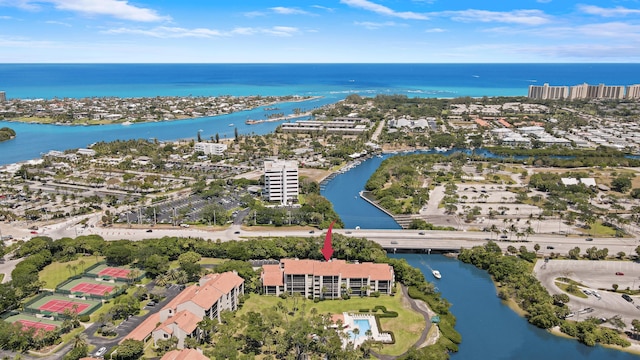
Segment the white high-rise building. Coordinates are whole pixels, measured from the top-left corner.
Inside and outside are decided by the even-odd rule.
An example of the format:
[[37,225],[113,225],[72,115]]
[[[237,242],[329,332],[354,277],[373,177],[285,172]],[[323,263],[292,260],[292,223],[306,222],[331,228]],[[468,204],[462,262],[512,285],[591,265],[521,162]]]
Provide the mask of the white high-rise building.
[[626,98],[629,99],[640,99],[640,85],[638,84],[634,85],[627,86],[626,93]]
[[6,92],[4,91],[0,91],[0,103],[6,101]]
[[206,155],[223,155],[225,150],[227,149],[227,144],[215,143],[198,142],[194,144],[194,151],[198,152],[202,152]]
[[569,88],[566,86],[550,86],[546,83],[541,86],[534,85],[530,85],[528,95],[529,98],[539,99],[543,99],[545,100],[550,99],[554,100],[567,98],[569,94]]
[[282,204],[297,202],[299,193],[298,164],[296,161],[291,161],[278,160],[274,161],[264,161],[265,195],[269,201],[278,202]]
[[594,85],[590,85],[584,82],[584,84],[572,86],[570,89],[570,99],[624,99],[624,86],[608,86],[604,84]]

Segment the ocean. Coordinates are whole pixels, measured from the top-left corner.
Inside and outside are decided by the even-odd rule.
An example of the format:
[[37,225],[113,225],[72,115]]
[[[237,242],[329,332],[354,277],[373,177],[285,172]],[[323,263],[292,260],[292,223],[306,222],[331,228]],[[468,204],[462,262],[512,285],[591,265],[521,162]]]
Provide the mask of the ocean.
[[[369,96],[380,94],[400,94],[412,97],[440,97],[525,96],[530,84],[572,85],[584,83],[618,85],[640,84],[640,64],[0,64],[0,91],[5,91],[8,99],[112,97],[284,95],[321,96],[317,101],[301,104],[293,103],[280,106],[284,112],[292,112],[297,106],[311,109],[341,100],[353,93]],[[248,118],[262,117],[264,108],[252,111],[199,119],[141,124],[125,127],[118,125],[78,127],[12,123],[0,120],[0,127],[9,126],[17,131],[17,139],[0,143],[0,165],[23,161],[39,157],[50,150],[63,150],[85,147],[94,142],[138,138],[164,140],[195,138],[200,130],[204,139],[219,133],[221,137],[232,136],[236,127],[240,134],[265,134],[273,131],[280,123],[276,122],[245,126],[244,121]]]

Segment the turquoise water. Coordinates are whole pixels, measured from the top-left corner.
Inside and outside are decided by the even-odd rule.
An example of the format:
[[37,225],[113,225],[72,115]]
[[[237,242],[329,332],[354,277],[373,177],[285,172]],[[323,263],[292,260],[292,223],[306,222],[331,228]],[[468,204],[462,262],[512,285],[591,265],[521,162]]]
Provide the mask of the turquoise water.
[[357,335],[352,331],[348,331],[348,333],[352,341],[360,338],[367,337],[366,332],[371,329],[369,321],[364,319],[356,319],[355,321],[354,319],[354,324],[359,330],[358,334]]
[[[380,94],[399,94],[411,97],[508,96],[525,96],[530,84],[574,85],[585,82],[624,85],[640,83],[640,64],[0,64],[0,91],[6,91],[7,98],[77,98],[99,96],[138,97],[173,96],[262,95],[311,95],[323,97],[308,103],[296,103],[280,106],[285,113],[291,113],[296,106],[309,110],[327,104],[336,102],[353,93],[369,96]],[[121,139],[146,139],[171,140],[196,137],[199,129],[203,130],[202,136],[207,138],[218,133],[222,138],[232,136],[236,127],[240,134],[263,134],[272,132],[279,124],[275,122],[255,125],[244,125],[246,118],[262,118],[263,108],[224,116],[169,122],[138,124],[131,126],[63,127],[10,123],[0,120],[0,127],[9,126],[17,130],[18,136],[15,140],[0,143],[0,165],[36,158],[49,151],[85,147],[94,142]]]
[[366,332],[371,329],[369,320],[361,319],[356,319],[358,320],[354,320],[354,322],[355,326],[359,329],[359,333],[357,337],[360,337],[365,336],[366,338]]

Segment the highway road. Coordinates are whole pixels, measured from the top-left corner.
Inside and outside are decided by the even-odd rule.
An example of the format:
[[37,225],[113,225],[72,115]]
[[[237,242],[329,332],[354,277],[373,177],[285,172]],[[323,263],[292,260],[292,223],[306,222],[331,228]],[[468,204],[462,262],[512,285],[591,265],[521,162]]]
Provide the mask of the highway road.
[[[511,245],[517,248],[524,246],[531,251],[537,242],[541,247],[539,253],[550,254],[551,252],[565,254],[574,247],[578,246],[583,254],[588,247],[608,248],[610,256],[622,251],[627,254],[635,253],[635,249],[640,243],[636,237],[620,238],[602,238],[594,237],[592,241],[586,241],[586,237],[570,236],[555,234],[533,234],[523,241],[506,241],[497,238],[494,233],[477,231],[423,231],[413,230],[335,229],[334,233],[361,238],[363,237],[376,242],[390,251],[422,250],[427,251],[451,251],[483,244],[492,239],[504,250]],[[149,238],[160,238],[166,236],[196,237],[206,239],[226,241],[262,237],[274,237],[289,236],[312,237],[323,236],[324,231],[296,230],[280,229],[266,230],[253,230],[235,223],[223,230],[213,230],[197,227],[184,228],[180,227],[164,228],[158,227],[139,229],[120,227],[102,227],[98,225],[99,221],[98,217],[89,217],[88,227],[79,226],[78,219],[59,224],[43,227],[40,232],[55,239],[67,236],[72,237],[80,235],[97,234],[108,240],[130,239],[134,241]]]

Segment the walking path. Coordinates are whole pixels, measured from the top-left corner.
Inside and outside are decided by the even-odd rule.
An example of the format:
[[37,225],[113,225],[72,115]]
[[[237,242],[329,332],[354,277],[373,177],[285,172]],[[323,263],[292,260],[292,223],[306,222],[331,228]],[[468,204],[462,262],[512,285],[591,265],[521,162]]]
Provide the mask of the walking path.
[[[413,299],[409,296],[407,287],[405,285],[401,285],[401,290],[404,297],[407,301],[412,309],[413,310],[421,314],[422,314],[426,325],[420,337],[414,345],[417,349],[432,344],[431,338],[427,343],[429,331],[432,325],[431,321],[431,317],[432,311],[428,308],[427,304],[420,300]],[[405,355],[409,350],[398,356],[386,355],[379,354],[374,351],[371,351],[371,354],[375,357],[382,360],[393,360],[397,358]],[[439,335],[439,331],[437,334]]]

